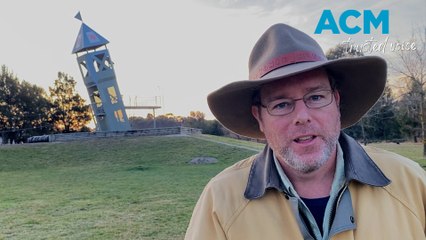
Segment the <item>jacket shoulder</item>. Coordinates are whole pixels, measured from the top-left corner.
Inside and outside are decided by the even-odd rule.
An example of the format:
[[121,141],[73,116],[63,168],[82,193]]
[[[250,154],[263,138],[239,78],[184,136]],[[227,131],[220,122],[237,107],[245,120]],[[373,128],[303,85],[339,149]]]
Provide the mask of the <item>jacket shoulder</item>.
[[407,208],[423,222],[425,222],[426,189],[426,172],[417,162],[392,152],[372,147],[364,147],[367,153],[379,167],[382,171],[392,182],[384,188],[391,196],[402,204]]
[[387,176],[392,180],[403,178],[399,175],[403,173],[408,175],[408,180],[412,180],[416,179],[421,180],[424,182],[426,177],[426,173],[418,163],[410,159],[389,151],[373,147],[368,146],[364,147],[365,151],[380,168],[384,173]]
[[[254,160],[255,160],[256,156],[257,155],[255,155],[248,158],[241,160],[234,164],[228,167],[212,178],[210,182],[211,182],[215,184],[221,184],[225,183],[231,179],[236,178],[235,180],[239,179],[244,180],[240,178],[245,176],[243,175],[248,175],[250,169]],[[246,184],[246,179],[244,179]]]
[[205,191],[210,193],[212,207],[223,227],[227,229],[238,216],[239,214],[245,207],[248,204],[249,200],[244,197],[244,193],[246,186],[250,169],[255,158],[255,155],[246,159],[242,160],[227,168],[211,179],[205,188]]

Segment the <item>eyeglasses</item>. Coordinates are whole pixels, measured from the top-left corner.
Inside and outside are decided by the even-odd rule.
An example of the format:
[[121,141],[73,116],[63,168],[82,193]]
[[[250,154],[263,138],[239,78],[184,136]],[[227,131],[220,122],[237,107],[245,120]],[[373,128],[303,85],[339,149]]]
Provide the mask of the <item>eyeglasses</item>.
[[284,99],[286,98],[277,99],[268,103],[266,106],[261,103],[260,102],[260,106],[266,108],[269,114],[275,116],[281,116],[289,114],[294,111],[295,107],[295,102],[301,100],[305,103],[306,107],[313,109],[318,109],[326,106],[330,104],[333,100],[333,90],[316,90],[305,94],[302,98],[294,99]]

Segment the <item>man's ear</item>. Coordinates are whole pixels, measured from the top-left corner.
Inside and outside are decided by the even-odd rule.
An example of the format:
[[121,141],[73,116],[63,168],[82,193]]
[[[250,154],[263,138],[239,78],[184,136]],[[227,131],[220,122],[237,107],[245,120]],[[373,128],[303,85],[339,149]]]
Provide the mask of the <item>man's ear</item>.
[[336,90],[333,92],[334,96],[337,106],[338,108],[340,105],[340,94],[338,90]]
[[251,110],[252,114],[257,121],[259,126],[259,129],[263,132],[264,132],[263,130],[263,126],[261,114],[261,110],[259,106],[253,105],[252,104]]

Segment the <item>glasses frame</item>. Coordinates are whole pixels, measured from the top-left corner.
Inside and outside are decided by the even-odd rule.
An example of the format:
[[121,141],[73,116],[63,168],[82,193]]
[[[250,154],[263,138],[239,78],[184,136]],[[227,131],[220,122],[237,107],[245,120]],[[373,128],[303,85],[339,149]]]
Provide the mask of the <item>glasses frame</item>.
[[[292,103],[292,107],[290,111],[288,113],[280,114],[272,113],[271,109],[272,107],[272,103],[276,101],[275,100],[265,105],[261,102],[260,101],[258,105],[264,108],[266,108],[267,112],[272,116],[284,116],[289,114],[293,112],[295,108],[296,104],[297,101],[302,100],[307,108],[312,109],[319,109],[325,107],[329,105],[333,102],[334,96],[334,90],[332,89],[322,89],[318,90],[315,90],[307,93],[301,98],[294,99],[290,98],[282,98],[276,100],[280,100],[288,100],[288,102]],[[309,106],[307,103],[307,96],[311,96],[316,94],[313,94],[318,92],[326,92],[330,93],[331,97],[329,102],[327,104],[316,107]]]

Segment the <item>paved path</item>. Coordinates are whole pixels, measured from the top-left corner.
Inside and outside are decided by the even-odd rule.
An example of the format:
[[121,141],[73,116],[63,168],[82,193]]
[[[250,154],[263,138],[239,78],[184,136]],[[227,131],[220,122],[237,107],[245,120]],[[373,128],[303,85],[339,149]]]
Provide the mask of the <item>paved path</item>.
[[216,143],[225,145],[242,149],[250,150],[256,152],[260,152],[261,150],[255,148],[244,146],[239,145],[235,144],[227,143],[215,140],[203,138],[204,137],[199,137],[195,135],[192,135],[191,137],[202,140]]

